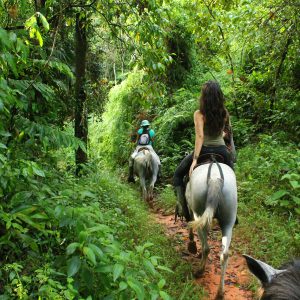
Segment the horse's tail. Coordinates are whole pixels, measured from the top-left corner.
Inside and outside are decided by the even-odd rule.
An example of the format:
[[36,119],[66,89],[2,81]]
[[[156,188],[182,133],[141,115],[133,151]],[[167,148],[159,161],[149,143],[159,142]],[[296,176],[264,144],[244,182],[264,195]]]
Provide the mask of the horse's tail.
[[152,155],[150,151],[149,151],[145,153],[145,159],[144,163],[145,165],[145,169],[148,170],[152,171]]
[[211,227],[212,221],[216,210],[220,201],[222,200],[223,196],[222,192],[223,184],[223,179],[219,178],[215,179],[209,179],[208,182],[208,187],[206,203],[206,207],[204,212],[201,217],[197,220],[191,222],[191,226],[195,229],[200,227],[202,230],[206,225],[208,229]]

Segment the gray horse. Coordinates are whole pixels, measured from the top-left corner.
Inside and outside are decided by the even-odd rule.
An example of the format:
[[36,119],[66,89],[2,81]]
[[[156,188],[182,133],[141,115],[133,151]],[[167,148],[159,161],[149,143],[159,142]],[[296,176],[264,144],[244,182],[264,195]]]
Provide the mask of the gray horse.
[[222,251],[220,256],[221,268],[221,277],[217,297],[215,298],[222,299],[224,294],[224,278],[228,260],[229,252],[229,248],[232,236],[232,230],[236,221],[237,209],[237,193],[236,178],[233,170],[227,165],[220,163],[208,163],[195,168],[190,177],[186,191],[186,197],[190,212],[194,219],[191,223],[189,250],[194,253],[197,251],[193,238],[193,228],[197,230],[202,246],[202,257],[200,263],[200,268],[196,276],[203,274],[210,249],[207,242],[207,236],[212,223],[213,218],[217,219],[221,228],[222,234]]
[[156,154],[146,147],[142,147],[136,155],[134,159],[134,173],[139,177],[141,189],[142,191],[143,199],[147,201],[153,199],[153,193],[155,182],[156,182],[159,169],[159,161]]

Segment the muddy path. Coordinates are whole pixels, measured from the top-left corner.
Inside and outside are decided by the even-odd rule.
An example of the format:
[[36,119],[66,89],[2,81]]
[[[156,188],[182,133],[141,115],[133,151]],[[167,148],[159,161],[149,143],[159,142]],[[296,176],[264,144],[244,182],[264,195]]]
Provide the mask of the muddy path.
[[[253,294],[248,288],[251,279],[251,275],[246,265],[245,259],[231,247],[228,265],[226,270],[225,285],[225,300],[233,300],[256,299]],[[158,223],[164,225],[165,231],[168,236],[176,240],[177,247],[177,251],[181,253],[182,259],[186,260],[191,263],[193,271],[196,271],[199,264],[200,258],[198,257],[201,250],[200,244],[197,236],[195,236],[197,245],[198,253],[195,255],[191,254],[187,251],[188,237],[188,227],[186,222],[178,220],[174,223],[174,215],[164,215],[164,211],[157,209],[153,209],[154,216]],[[195,282],[203,286],[207,294],[207,300],[213,300],[216,296],[220,278],[220,265],[219,258],[221,243],[221,234],[218,226],[215,222],[209,234],[209,244],[211,249],[204,274],[201,278],[195,279]],[[236,238],[233,233],[233,240]]]

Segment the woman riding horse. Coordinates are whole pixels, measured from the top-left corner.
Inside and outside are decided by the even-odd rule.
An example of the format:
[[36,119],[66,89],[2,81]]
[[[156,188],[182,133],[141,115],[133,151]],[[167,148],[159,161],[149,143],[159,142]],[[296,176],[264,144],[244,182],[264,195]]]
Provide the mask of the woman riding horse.
[[232,134],[229,114],[224,105],[224,96],[219,84],[214,81],[208,81],[203,85],[200,100],[200,108],[194,112],[195,136],[195,144],[194,151],[183,159],[177,168],[174,175],[174,185],[177,196],[177,215],[186,217],[187,222],[191,220],[187,206],[185,196],[185,191],[183,179],[187,174],[192,172],[198,161],[199,155],[211,153],[218,154],[222,156],[225,163],[233,169],[233,161],[224,141],[228,141],[233,146]]
[[[199,268],[195,275],[198,276],[204,273],[206,264],[210,250],[208,242],[208,234],[211,227],[213,218],[217,218],[222,234],[222,246],[220,256],[221,273],[217,296],[218,299],[223,299],[225,278],[233,227],[236,222],[237,208],[237,191],[236,178],[233,169],[233,162],[224,140],[225,132],[230,133],[230,124],[229,115],[224,105],[224,96],[218,83],[213,81],[209,81],[203,85],[200,100],[200,109],[194,112],[195,131],[196,135],[194,152],[185,157],[175,172],[174,181],[177,193],[179,214],[183,214],[188,221],[194,220],[191,224],[193,228],[190,228],[188,250],[193,253],[197,252],[196,244],[194,241],[193,229],[197,229],[198,235],[201,242],[202,253]],[[198,158],[202,155],[211,156],[210,163],[203,164],[195,168],[199,162]],[[184,196],[183,189],[183,177],[189,172],[189,180]],[[218,163],[215,157],[222,156],[222,163]]]

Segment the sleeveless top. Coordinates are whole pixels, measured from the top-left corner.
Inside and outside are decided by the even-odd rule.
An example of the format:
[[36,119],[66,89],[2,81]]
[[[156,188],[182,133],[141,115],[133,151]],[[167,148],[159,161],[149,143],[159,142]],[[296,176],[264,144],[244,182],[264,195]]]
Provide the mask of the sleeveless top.
[[223,129],[220,134],[221,135],[213,136],[209,135],[205,126],[204,124],[204,138],[203,145],[206,146],[210,147],[211,146],[218,146],[225,145],[225,143],[223,137]]

